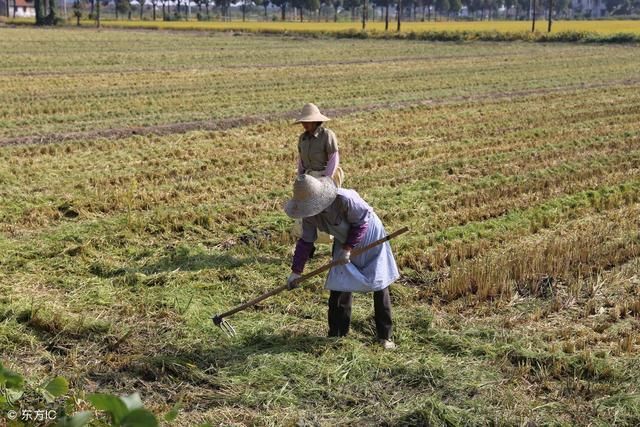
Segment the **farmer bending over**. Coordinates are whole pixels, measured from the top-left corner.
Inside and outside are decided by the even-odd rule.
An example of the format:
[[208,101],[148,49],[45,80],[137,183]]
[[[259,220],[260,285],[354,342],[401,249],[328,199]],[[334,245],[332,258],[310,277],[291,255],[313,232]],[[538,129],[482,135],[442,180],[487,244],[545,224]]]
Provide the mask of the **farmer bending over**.
[[351,250],[356,247],[365,246],[387,235],[382,223],[371,207],[359,195],[355,190],[337,188],[334,182],[328,177],[315,178],[304,173],[296,178],[293,188],[293,197],[285,204],[284,209],[288,216],[302,219],[302,236],[298,239],[292,261],[292,272],[287,281],[290,290],[294,288],[293,281],[301,276],[310,252],[320,230],[334,235],[333,258],[345,263],[331,268],[324,287],[330,290],[328,305],[329,336],[346,336],[349,330],[351,318],[352,292],[373,292],[375,319],[378,341],[388,350],[396,347],[391,338],[392,330],[391,305],[388,286],[399,278],[399,273],[389,243],[386,242],[351,258]]

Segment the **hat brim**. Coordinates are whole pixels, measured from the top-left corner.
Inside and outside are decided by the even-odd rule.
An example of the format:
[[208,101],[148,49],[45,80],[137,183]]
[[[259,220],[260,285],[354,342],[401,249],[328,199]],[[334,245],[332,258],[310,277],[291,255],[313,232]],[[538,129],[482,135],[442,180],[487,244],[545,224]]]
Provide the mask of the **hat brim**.
[[297,118],[294,123],[311,122],[323,122],[330,121],[331,119],[321,114],[314,114],[316,115],[302,116]]
[[290,217],[296,219],[304,218],[314,216],[318,214],[331,205],[335,199],[337,194],[337,187],[331,178],[325,177],[319,180],[322,182],[321,194],[312,200],[306,201],[298,201],[291,199],[286,202],[283,207],[286,214]]

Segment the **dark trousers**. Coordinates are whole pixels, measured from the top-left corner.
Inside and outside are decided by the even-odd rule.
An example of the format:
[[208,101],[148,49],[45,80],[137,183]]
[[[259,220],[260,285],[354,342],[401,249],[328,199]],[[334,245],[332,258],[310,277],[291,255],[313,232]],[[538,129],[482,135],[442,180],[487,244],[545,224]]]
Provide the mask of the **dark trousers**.
[[[351,292],[331,291],[328,303],[328,312],[329,336],[347,336],[350,327],[353,297]],[[389,287],[382,290],[374,292],[373,296],[374,304],[374,313],[377,335],[378,339],[390,339],[392,333],[391,302],[389,292]]]

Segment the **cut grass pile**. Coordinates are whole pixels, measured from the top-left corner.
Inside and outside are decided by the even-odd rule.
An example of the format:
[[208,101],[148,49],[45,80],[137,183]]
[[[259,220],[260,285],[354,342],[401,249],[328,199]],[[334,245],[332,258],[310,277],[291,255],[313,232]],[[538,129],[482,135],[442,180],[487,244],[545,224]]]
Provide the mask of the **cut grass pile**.
[[[454,44],[361,40],[311,40],[213,35],[1,29],[21,42],[0,41],[10,60],[0,65],[0,75],[15,88],[3,93],[3,144],[0,148],[0,270],[0,347],[3,364],[35,383],[62,374],[80,403],[84,392],[141,393],[146,405],[160,414],[183,402],[177,425],[217,424],[502,425],[526,424],[631,425],[639,424],[640,232],[640,85],[636,73],[640,56],[634,47],[507,44]],[[281,210],[294,176],[297,127],[277,114],[297,111],[309,99],[338,109],[330,126],[339,137],[346,182],[375,207],[389,232],[407,224],[412,232],[392,243],[403,277],[392,289],[397,352],[385,352],[375,345],[371,296],[355,296],[352,335],[340,340],[326,338],[326,294],[318,277],[301,289],[273,297],[229,319],[240,333],[236,340],[225,339],[209,317],[282,284],[288,273],[292,243],[287,233],[292,223]],[[6,145],[14,137],[69,133],[69,124],[106,129],[250,115],[261,114],[261,122],[215,130],[76,139],[46,144]],[[321,246],[310,268],[326,262],[330,248]],[[311,60],[296,57],[311,47],[318,57]],[[156,110],[140,107],[149,99],[162,106]],[[42,406],[33,397],[24,404]],[[129,46],[134,33],[140,45]],[[54,109],[64,105],[68,116]]]

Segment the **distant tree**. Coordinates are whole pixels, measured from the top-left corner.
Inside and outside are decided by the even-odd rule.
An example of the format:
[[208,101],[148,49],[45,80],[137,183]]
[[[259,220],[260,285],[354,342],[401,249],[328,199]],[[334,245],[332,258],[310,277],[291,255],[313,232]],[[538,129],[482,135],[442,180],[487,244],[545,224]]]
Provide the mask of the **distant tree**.
[[505,19],[508,19],[508,15],[509,11],[510,10],[515,6],[516,2],[516,0],[504,0],[505,14]]
[[139,2],[139,9],[140,7],[139,14],[139,19],[141,20],[143,19],[144,5],[146,4],[146,0],[138,0]]
[[410,15],[410,19],[414,20],[415,22],[417,19],[417,10],[419,2],[416,0],[408,0],[408,2],[405,6],[411,11]]
[[362,30],[364,31],[366,27],[366,22],[368,19],[368,2],[367,0],[363,0],[362,13]]
[[[44,25],[44,15],[43,10],[44,2],[41,0],[34,0],[34,7],[36,18],[36,25]],[[16,9],[16,3],[14,0],[14,17],[15,19]]]
[[640,12],[640,0],[605,0],[605,6],[608,12],[612,15],[629,15]]
[[315,12],[319,10],[320,6],[320,0],[305,0],[305,8],[310,11]]
[[304,19],[304,11],[303,13],[304,5],[304,0],[290,0],[290,5],[294,8],[293,13],[294,14],[293,19],[294,21],[296,18],[296,11],[299,16],[301,23]]
[[571,0],[554,0],[554,8],[557,16],[566,14],[569,7],[571,3]]
[[530,4],[530,0],[516,0],[516,4],[515,5],[516,9],[515,14],[516,12],[516,18],[519,18],[520,14],[519,10],[525,10],[524,15],[526,16],[528,12]]
[[484,20],[484,1],[482,0],[469,0],[468,4],[467,5],[468,8],[470,13],[477,16],[477,13],[480,12],[480,20]]
[[435,7],[437,13],[438,11],[441,15],[446,14],[447,14],[449,10],[449,0],[436,0],[435,3]]
[[503,4],[502,5],[502,0],[487,0],[488,5],[487,5],[490,11],[490,17],[493,17],[493,20],[497,18],[499,13],[499,9]]
[[153,21],[156,21],[156,14],[157,4],[158,0],[151,0],[152,8],[152,17]]
[[497,0],[484,0],[483,2],[484,10],[486,10],[488,19],[490,20],[496,16],[498,12],[498,9],[501,4],[502,3]]
[[81,5],[79,0],[75,0],[73,4],[73,15],[76,17],[77,21],[77,26],[80,26],[80,19],[82,15]]
[[[57,21],[55,10],[55,0],[48,0],[48,4],[43,0],[34,0],[34,6],[36,17],[36,25],[40,26],[47,25],[55,25]],[[15,0],[14,3],[14,16],[15,18],[16,11]]]
[[402,6],[402,0],[398,0],[397,5],[397,32],[400,32],[401,28],[401,24]]
[[421,11],[420,21],[424,22],[425,18],[425,5],[426,1],[424,0],[416,0],[414,4],[415,4],[416,9],[414,12],[414,17],[417,21],[418,19],[418,11]]
[[412,9],[414,1],[415,0],[403,0],[403,8],[406,10],[404,11],[408,10],[408,17],[406,13],[405,12],[404,18],[406,18],[410,21],[412,18]]
[[536,0],[531,0],[531,10],[532,28],[531,32],[535,32],[536,16]]
[[118,13],[125,14],[129,14],[131,10],[131,6],[129,0],[116,0],[116,19],[118,19]]
[[266,22],[268,15],[268,11],[267,11],[269,3],[269,0],[255,0],[255,4],[258,6],[263,6],[264,10],[264,16]]
[[342,8],[342,0],[331,0],[331,3],[334,9],[334,22],[337,22],[338,20],[338,11],[341,6]]
[[242,21],[245,22],[246,18],[247,0],[241,0]]
[[452,13],[456,15],[459,13],[462,8],[462,4],[461,0],[448,0],[449,2],[449,11],[450,15]]
[[293,6],[299,9],[300,13],[300,22],[304,21],[304,10],[314,11],[318,9],[320,5],[319,0],[293,0],[292,3]]
[[217,4],[219,5],[222,13],[224,20],[230,20],[230,0],[220,0]]
[[[55,10],[55,0],[48,0],[48,4],[43,0],[34,0],[34,7],[36,15],[36,25],[42,26],[45,25],[55,25],[57,21]],[[16,6],[14,0],[14,18],[15,16],[15,10]]]
[[275,6],[280,8],[281,10],[281,17],[282,21],[286,21],[286,14],[287,0],[271,0],[271,3]]
[[376,0],[376,6],[383,8],[381,19],[383,19],[385,23],[385,31],[388,31],[389,21],[389,10],[391,3],[394,0]]
[[432,13],[433,5],[434,0],[424,0],[424,3],[426,7],[427,11],[427,21],[431,21],[431,17]]
[[343,0],[343,7],[346,9],[350,10],[351,14],[351,20],[354,21],[356,16],[356,9],[360,7],[362,3],[362,0]]
[[384,0],[385,4],[385,31],[388,31],[389,23],[389,10],[391,3],[392,0]]

